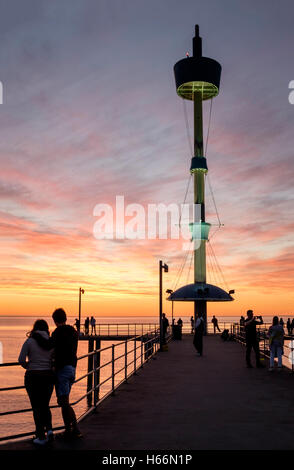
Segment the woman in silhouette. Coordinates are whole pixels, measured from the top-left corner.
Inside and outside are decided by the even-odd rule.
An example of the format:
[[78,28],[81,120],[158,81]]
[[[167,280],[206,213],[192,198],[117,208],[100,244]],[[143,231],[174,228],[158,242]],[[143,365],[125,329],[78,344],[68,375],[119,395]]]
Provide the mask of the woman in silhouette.
[[49,350],[43,349],[32,336],[36,331],[46,339],[49,339],[49,328],[46,320],[37,320],[22,347],[18,360],[21,366],[26,369],[25,378],[25,387],[29,397],[33,411],[33,415],[36,428],[36,437],[32,442],[37,445],[45,445],[49,440],[53,439],[51,410],[50,412],[49,404],[54,386],[54,374],[52,366],[53,349]]

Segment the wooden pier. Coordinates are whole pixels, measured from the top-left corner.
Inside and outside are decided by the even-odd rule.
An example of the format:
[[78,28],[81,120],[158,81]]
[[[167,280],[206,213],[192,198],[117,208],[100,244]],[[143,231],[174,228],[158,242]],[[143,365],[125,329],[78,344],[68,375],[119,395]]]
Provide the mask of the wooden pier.
[[[169,343],[168,351],[159,353],[116,391],[115,395],[108,398],[99,406],[96,413],[89,415],[80,422],[80,428],[84,436],[81,440],[66,444],[59,436],[50,447],[50,452],[57,450],[144,450],[152,449],[167,450],[255,450],[294,449],[293,431],[294,415],[294,400],[293,396],[294,377],[289,369],[271,372],[266,369],[247,369],[245,363],[245,348],[236,342],[223,342],[218,335],[204,338],[204,357],[197,357],[193,348],[191,335],[185,335],[182,340]],[[1,450],[28,450],[33,447],[30,441],[8,443],[0,446]]]

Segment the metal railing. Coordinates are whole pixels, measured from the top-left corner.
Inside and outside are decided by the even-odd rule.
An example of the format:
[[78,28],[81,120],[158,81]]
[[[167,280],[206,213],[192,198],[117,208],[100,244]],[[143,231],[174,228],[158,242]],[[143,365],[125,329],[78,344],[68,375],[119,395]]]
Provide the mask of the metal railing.
[[[272,323],[265,323],[261,325],[256,327],[259,344],[260,355],[263,357],[270,358],[270,351],[268,331]],[[241,344],[246,345],[245,328],[238,323],[234,323],[231,327],[231,332],[235,340]],[[294,335],[285,335],[284,343],[283,348],[289,353],[283,355],[291,359],[293,358],[294,344]],[[284,366],[288,368],[294,373],[294,360],[289,360],[289,364],[284,361]],[[286,342],[289,341],[289,344]]]
[[[218,326],[220,331],[216,328],[216,334],[221,333],[222,333],[224,329],[229,329],[230,332],[232,323],[230,322],[218,322]],[[182,329],[182,333],[185,334],[193,334],[192,331],[192,327],[190,322],[183,322]],[[210,334],[214,334],[214,325],[210,322],[212,321],[208,321],[207,326],[207,333]]]
[[[113,394],[121,384],[127,382],[132,375],[136,375],[138,369],[143,367],[158,351],[160,346],[160,340],[159,329],[157,328],[142,335],[135,336],[103,348],[93,348],[94,339],[89,341],[89,352],[79,357],[77,361],[88,360],[88,372],[75,380],[75,384],[87,378],[87,392],[70,404],[74,406],[87,398],[88,409],[78,417],[78,423],[90,413],[94,411],[106,398]],[[32,436],[36,433],[33,431],[0,437],[0,442],[4,441]],[[0,412],[0,416],[14,415],[15,414],[32,412],[32,408],[27,408],[8,411]],[[101,354],[107,351],[111,351],[111,359],[102,364],[100,362]],[[110,375],[100,381],[100,372],[109,365],[111,371]],[[25,386],[17,386],[0,388],[0,392],[25,389]],[[100,399],[99,394],[101,387],[110,382],[109,391],[104,394]],[[11,367],[20,366],[18,362],[0,364],[0,367]],[[124,364],[117,369],[116,365],[120,359]],[[55,431],[64,429],[64,426],[53,427]],[[51,405],[50,409],[58,408],[58,405]],[[98,338],[95,345],[100,344],[100,340]],[[128,347],[133,344],[133,349]],[[167,340],[171,340],[170,335]],[[116,351],[120,351],[117,356]]]
[[154,323],[144,323],[140,324],[132,323],[111,323],[105,324],[96,324],[93,328],[90,324],[88,330],[89,331],[85,331],[85,326],[83,323],[81,326],[81,332],[87,335],[108,336],[121,336],[125,335],[132,336],[136,336],[140,334],[142,335],[145,333],[156,330],[158,328],[158,324]]

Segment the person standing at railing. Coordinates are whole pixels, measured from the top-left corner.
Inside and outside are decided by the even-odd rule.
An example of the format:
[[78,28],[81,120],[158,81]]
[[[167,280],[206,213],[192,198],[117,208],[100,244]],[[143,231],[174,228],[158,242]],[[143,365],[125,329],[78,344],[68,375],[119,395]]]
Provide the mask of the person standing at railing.
[[245,327],[245,318],[246,317],[242,316],[240,318],[240,335],[242,336],[244,335]]
[[91,328],[91,335],[94,334],[96,335],[96,320],[92,315],[90,320]]
[[44,445],[53,438],[51,411],[49,405],[54,387],[54,374],[52,365],[54,348],[46,350],[41,347],[33,337],[35,332],[42,336],[45,340],[49,340],[49,328],[46,320],[37,320],[34,324],[33,328],[22,347],[18,360],[21,366],[26,369],[25,378],[25,387],[31,403],[36,430],[36,437],[32,442],[37,445]]
[[191,334],[195,333],[194,332],[194,318],[192,315],[190,319],[191,325]]
[[179,321],[178,319],[177,323],[180,328],[182,328],[183,324],[183,322],[181,318],[179,318]]
[[244,323],[245,327],[246,349],[246,362],[248,368],[252,368],[251,359],[251,350],[253,347],[256,357],[256,368],[264,368],[263,364],[261,364],[260,359],[259,343],[257,336],[256,325],[262,325],[263,321],[262,316],[253,316],[253,311],[248,309],[247,313],[247,317]]
[[286,326],[287,326],[288,335],[291,335],[291,322],[290,318],[288,318]]
[[77,317],[75,320],[75,324],[74,324],[76,328],[77,332],[80,332],[80,321]]
[[284,335],[284,330],[283,325],[279,324],[279,320],[277,316],[274,316],[272,324],[270,327],[268,332],[270,349],[270,364],[269,371],[273,371],[274,367],[274,358],[277,357],[278,359],[278,370],[282,370],[282,357],[283,353]]
[[84,327],[85,335],[89,335],[89,328],[90,320],[88,316],[85,320],[84,325]]
[[294,326],[294,319],[293,317],[291,324],[291,330],[290,334],[292,335],[293,334]]
[[54,350],[54,365],[56,372],[56,386],[55,384],[58,405],[61,407],[65,429],[64,438],[69,439],[78,438],[82,436],[80,430],[78,429],[76,416],[74,410],[70,404],[69,398],[71,389],[75,379],[77,360],[78,332],[71,326],[66,324],[67,318],[65,311],[61,308],[54,310],[52,317],[57,327],[48,341],[35,332],[33,336],[41,346],[48,349],[53,346]]
[[220,329],[218,325],[218,321],[216,317],[215,316],[214,314],[213,317],[211,321],[213,324],[214,330],[214,334],[216,334],[216,329],[217,329],[219,333],[220,331]]

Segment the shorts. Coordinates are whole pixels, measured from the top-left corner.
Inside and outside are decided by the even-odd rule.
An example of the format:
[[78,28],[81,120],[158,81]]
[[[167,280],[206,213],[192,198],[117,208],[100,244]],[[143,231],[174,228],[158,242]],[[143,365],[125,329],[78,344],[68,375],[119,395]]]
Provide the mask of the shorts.
[[75,373],[76,369],[72,366],[70,365],[66,365],[61,369],[56,372],[56,386],[55,384],[57,398],[58,397],[65,396],[69,396],[71,389],[72,386],[75,380]]

